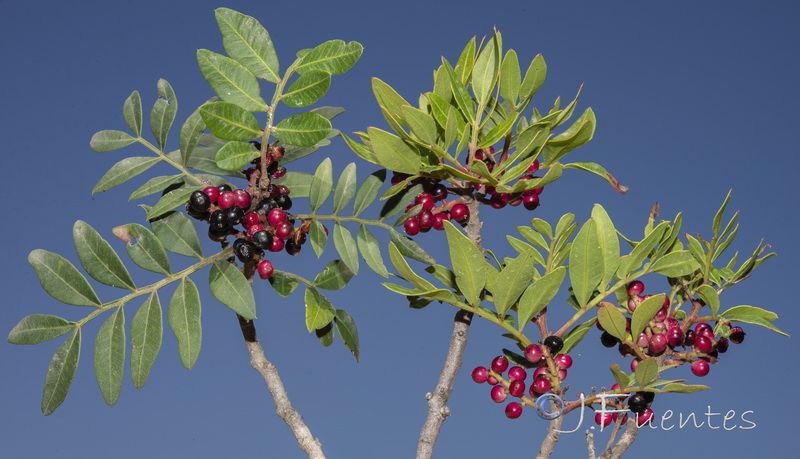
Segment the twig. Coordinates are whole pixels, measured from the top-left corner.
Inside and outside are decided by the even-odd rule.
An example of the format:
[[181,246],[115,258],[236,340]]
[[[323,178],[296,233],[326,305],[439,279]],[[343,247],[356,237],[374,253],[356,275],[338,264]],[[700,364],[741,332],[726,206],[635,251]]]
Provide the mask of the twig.
[[591,459],[596,459],[596,452],[594,442],[594,438],[592,433],[591,430],[587,429],[586,431],[586,435],[588,452],[588,458]]
[[540,450],[535,459],[545,459],[550,457],[559,439],[560,433],[558,432],[562,427],[564,415],[550,421],[546,437],[541,443]]
[[275,365],[266,359],[263,349],[258,339],[253,322],[240,316],[237,316],[250,357],[250,362],[254,369],[262,376],[275,403],[278,416],[282,418],[293,432],[301,449],[312,459],[325,459],[319,440],[314,437],[300,415],[292,406]]
[[638,432],[638,428],[634,417],[628,419],[626,429],[617,441],[615,446],[611,449],[607,449],[598,459],[616,459],[621,458],[635,440]]

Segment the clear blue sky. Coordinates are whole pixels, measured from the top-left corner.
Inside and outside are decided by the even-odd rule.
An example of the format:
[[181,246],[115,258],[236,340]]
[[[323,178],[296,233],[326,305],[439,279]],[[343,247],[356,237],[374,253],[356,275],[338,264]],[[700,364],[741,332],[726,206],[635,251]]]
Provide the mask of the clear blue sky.
[[[629,456],[670,459],[687,453],[744,457],[786,452],[790,447],[798,404],[795,394],[798,312],[792,293],[800,257],[793,206],[799,165],[796,136],[798,8],[795,2],[589,2],[485,1],[311,2],[231,1],[224,5],[258,18],[269,29],[283,64],[298,50],[335,38],[361,41],[366,51],[352,72],[336,77],[322,104],[348,108],[334,125],[345,132],[385,125],[370,91],[370,77],[381,77],[410,100],[431,88],[431,75],[442,54],[454,61],[470,36],[489,34],[495,25],[523,63],[542,52],[549,66],[548,81],[533,102],[546,109],[559,94],[568,99],[585,82],[580,107],[592,106],[599,120],[595,139],[572,158],[601,162],[631,190],[620,196],[599,178],[573,171],[543,194],[537,216],[553,221],[566,211],[585,221],[594,202],[601,202],[624,233],[638,235],[651,205],[659,201],[665,219],[683,210],[685,232],[708,234],[711,216],[729,189],[734,188],[730,209],[741,210],[741,228],[734,248],[747,253],[763,238],[778,254],[749,280],[722,296],[725,305],[749,304],[776,310],[789,339],[750,325],[746,342],[732,348],[701,382],[713,387],[706,394],[658,396],[653,410],[680,413],[744,413],[757,427],[730,431],[707,427],[644,431]],[[178,92],[180,122],[212,94],[196,67],[195,49],[223,50],[212,12],[220,2],[143,0],[135,2],[1,2],[3,109],[0,113],[3,194],[8,217],[0,228],[3,244],[0,320],[3,335],[28,313],[48,313],[78,320],[86,310],[57,303],[45,294],[25,259],[32,249],[45,248],[77,261],[70,234],[74,220],[85,220],[110,239],[112,226],[144,220],[142,211],[126,198],[141,179],[93,197],[91,187],[123,155],[147,154],[135,148],[99,155],[88,148],[90,136],[100,129],[125,129],[120,108],[131,91],[138,88],[149,110],[158,78],[166,78]],[[103,403],[92,372],[91,344],[99,323],[87,325],[81,364],[67,400],[52,416],[42,417],[39,408],[45,370],[60,340],[26,347],[0,342],[0,458],[84,457],[303,457],[288,429],[277,417],[261,378],[250,368],[235,316],[208,294],[203,273],[197,278],[203,300],[203,347],[198,364],[189,372],[180,365],[172,332],[165,328],[164,345],[146,387],[138,392],[126,378],[120,402],[112,409]],[[363,359],[358,365],[340,343],[325,349],[305,330],[301,295],[282,300],[265,285],[257,285],[258,331],[268,355],[278,366],[294,403],[331,458],[411,458],[426,409],[424,394],[434,387],[448,341],[454,311],[442,305],[410,311],[402,298],[377,286],[378,276],[367,272],[330,298],[351,313],[359,326]],[[477,320],[436,453],[442,458],[529,457],[536,453],[545,423],[530,413],[512,422],[467,375],[474,366],[485,364],[508,343],[495,329]],[[607,365],[621,360],[590,337],[575,352],[575,366],[568,379],[573,393],[614,383]],[[503,235],[532,216],[521,209],[493,211],[484,240],[498,251],[508,253]],[[583,430],[561,438],[555,457],[586,457]],[[310,275],[318,269],[308,248],[298,259],[283,258],[281,267]],[[338,140],[316,158],[333,157],[337,172],[356,157]],[[442,233],[417,238],[430,247],[441,245]],[[138,269],[133,275],[140,284],[154,278]],[[304,160],[291,166],[305,171],[316,163]],[[359,178],[375,168],[359,161]],[[446,253],[432,249],[433,255],[446,262]],[[102,299],[118,293],[99,288]],[[173,264],[190,263],[176,255]],[[127,311],[129,322],[138,303]]]

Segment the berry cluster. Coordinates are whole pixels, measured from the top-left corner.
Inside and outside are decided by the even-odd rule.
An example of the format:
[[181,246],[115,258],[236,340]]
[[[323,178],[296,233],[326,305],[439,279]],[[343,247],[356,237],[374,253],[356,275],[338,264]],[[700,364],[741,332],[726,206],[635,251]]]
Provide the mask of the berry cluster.
[[[472,372],[472,378],[477,384],[487,382],[492,386],[490,393],[492,400],[497,403],[504,403],[509,395],[521,400],[511,402],[506,405],[505,412],[506,416],[512,419],[518,418],[522,413],[523,405],[535,406],[535,399],[546,393],[554,392],[554,387],[560,387],[561,382],[567,377],[567,370],[572,366],[573,360],[568,354],[557,354],[563,347],[563,342],[560,337],[550,336],[544,340],[543,347],[532,343],[524,351],[524,357],[529,363],[526,367],[535,369],[526,396],[526,388],[527,370],[522,366],[514,366],[509,369],[509,360],[504,356],[495,357],[488,368],[480,366],[475,368]],[[502,375],[507,371],[507,378]]]
[[[518,206],[521,204],[528,210],[533,210],[539,207],[540,201],[539,195],[543,192],[544,187],[539,187],[519,193],[499,193],[491,186],[482,186],[477,190],[487,196],[488,203],[492,208],[501,209],[507,205]],[[484,162],[490,172],[494,169],[496,162],[494,155],[494,147],[489,147],[488,151],[480,150],[476,150],[475,159]],[[540,177],[531,175],[539,170],[540,164],[537,158],[527,169],[527,173],[519,178],[519,180],[529,180]]]
[[[406,207],[405,211],[407,212],[421,204],[421,209],[419,213],[406,219],[404,223],[405,232],[411,236],[427,232],[431,229],[444,230],[444,220],[454,220],[464,225],[469,221],[470,213],[468,208],[461,200],[446,201],[449,191],[445,185],[436,179],[419,178],[409,182],[408,187],[419,183],[423,185],[424,192],[415,197],[414,202]],[[396,185],[407,179],[408,175],[395,172],[391,180],[392,185]]]
[[[650,424],[654,418],[654,412],[650,407],[654,400],[655,394],[652,392],[640,391],[628,396],[619,396],[616,401],[612,400],[609,404],[615,408],[622,408],[627,397],[627,407],[635,416],[635,420],[638,427],[641,427]],[[602,427],[607,427],[613,422],[618,420],[618,412],[598,412],[595,416],[595,422]],[[619,421],[622,424],[627,423],[628,415],[624,414]],[[622,390],[618,384],[614,384],[611,391],[617,391]]]
[[[279,252],[283,250],[292,255],[298,254],[310,228],[310,220],[295,228],[295,221],[287,212],[292,206],[290,191],[286,186],[270,184],[257,191],[257,200],[248,191],[241,189],[233,190],[227,183],[216,187],[210,186],[192,193],[187,204],[187,213],[192,217],[209,223],[208,235],[213,241],[224,242],[230,234],[236,237],[233,246],[234,252],[239,260],[243,263],[258,261],[257,272],[262,279],[267,279],[275,272],[271,261],[262,258],[264,251]],[[268,154],[266,172],[271,180],[279,178],[286,174],[286,168],[278,164],[283,152],[282,147],[276,147]],[[250,182],[252,186],[262,171],[261,158],[253,162],[254,166],[243,171]]]

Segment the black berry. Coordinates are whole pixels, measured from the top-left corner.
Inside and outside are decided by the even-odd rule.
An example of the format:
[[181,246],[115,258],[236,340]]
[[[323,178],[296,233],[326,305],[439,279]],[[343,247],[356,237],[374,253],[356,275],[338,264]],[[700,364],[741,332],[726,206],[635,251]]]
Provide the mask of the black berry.
[[240,240],[244,242],[237,246],[234,242],[234,249],[238,259],[243,263],[245,263],[253,259],[255,252],[255,248],[249,243],[248,243],[242,239],[238,239],[237,242]]
[[628,408],[633,412],[638,414],[644,412],[647,408],[648,403],[642,393],[637,393],[631,396],[628,401]]
[[232,226],[236,225],[240,223],[244,215],[244,210],[239,207],[231,207],[225,210],[225,216],[228,224]]
[[252,244],[261,249],[268,249],[272,247],[273,241],[273,236],[265,230],[261,230],[253,234],[252,239]]
[[550,335],[545,339],[543,344],[549,348],[551,354],[556,355],[563,347],[563,340],[559,337],[554,335]]
[[211,203],[208,195],[202,191],[199,190],[192,193],[189,200],[190,207],[197,212],[201,213],[207,211]]
[[219,194],[221,194],[227,191],[232,191],[232,187],[230,185],[226,184],[222,184],[217,187],[219,191]]
[[292,202],[291,198],[287,195],[279,195],[275,200],[275,201],[278,206],[279,207],[284,210],[289,210],[292,206]]
[[210,225],[211,229],[219,233],[223,232],[227,232],[230,226],[225,215],[225,212],[221,210],[216,210],[210,215],[209,220]]
[[278,208],[278,204],[276,203],[274,199],[268,198],[264,199],[258,203],[255,209],[256,212],[263,215],[268,215],[271,210],[275,208]]

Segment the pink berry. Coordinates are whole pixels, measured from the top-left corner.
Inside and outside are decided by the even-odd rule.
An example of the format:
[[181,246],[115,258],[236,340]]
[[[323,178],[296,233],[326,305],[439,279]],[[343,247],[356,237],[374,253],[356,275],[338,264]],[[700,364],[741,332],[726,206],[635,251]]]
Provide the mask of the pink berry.
[[219,197],[217,201],[218,205],[221,209],[227,209],[234,206],[235,201],[235,197],[233,191],[227,191],[222,193]]
[[559,369],[558,374],[558,378],[563,381],[567,376],[567,370],[561,369]]
[[700,377],[706,376],[710,370],[710,366],[708,362],[704,360],[695,360],[691,365],[691,370],[694,375]]
[[488,384],[489,384],[493,386],[498,384],[500,382],[493,376],[489,375],[487,380]]
[[510,380],[525,380],[527,377],[527,372],[522,367],[518,366],[513,366],[515,367],[510,368],[508,372],[508,376]]
[[642,347],[647,347],[649,343],[649,340],[647,335],[645,332],[641,332],[637,340],[637,346]]
[[272,226],[275,227],[287,221],[287,216],[284,210],[278,208],[274,208],[269,211],[267,218],[268,223]]
[[705,336],[697,336],[695,339],[695,346],[700,352],[707,353],[711,352],[713,345],[713,341]]
[[503,403],[506,399],[508,394],[505,388],[501,385],[497,385],[492,387],[490,394],[493,401],[497,403]]
[[674,347],[679,346],[683,344],[684,334],[681,328],[677,327],[669,328],[666,335],[668,344]]
[[631,362],[630,367],[631,371],[635,371],[637,367],[639,362],[637,359],[633,359]]
[[551,382],[546,378],[536,378],[532,386],[533,390],[538,393],[541,394],[547,393],[551,388]]
[[415,216],[416,217],[411,217],[405,220],[404,225],[404,229],[406,233],[410,236],[417,235],[420,231],[420,226],[419,219]]
[[511,402],[506,406],[505,411],[506,416],[511,419],[515,419],[520,417],[522,413],[522,405],[517,402]]
[[251,198],[250,194],[246,190],[238,189],[233,192],[234,194],[234,206],[244,209],[248,209],[251,203]]
[[679,323],[676,319],[672,317],[668,317],[665,321],[665,325],[667,329],[677,328],[681,325]]
[[451,218],[459,222],[464,222],[468,221],[470,214],[469,209],[466,205],[462,203],[458,203],[453,206],[450,211]]
[[667,337],[663,334],[659,333],[651,335],[649,342],[649,348],[650,352],[654,354],[658,354],[662,352],[666,349],[667,345]]
[[528,172],[532,173],[537,171],[538,170],[540,166],[540,161],[539,163],[538,159],[535,159],[532,164],[528,167],[527,172]]
[[274,273],[274,268],[271,262],[267,260],[262,260],[257,267],[258,275],[263,279],[268,279]]
[[614,420],[614,415],[617,413],[602,413],[598,412],[595,416],[595,422],[602,427],[606,427],[610,425]]
[[534,194],[530,195],[523,196],[522,202],[524,207],[528,210],[534,210],[539,207],[540,201],[538,195]]
[[535,379],[539,378],[546,377],[548,373],[548,368],[545,366],[541,366],[536,369],[533,374],[533,378]]
[[534,363],[538,362],[542,356],[542,350],[540,346],[535,344],[530,344],[532,345],[527,346],[524,352],[525,357],[529,362]]
[[203,189],[203,192],[208,196],[211,203],[216,203],[220,194],[219,189],[216,187],[210,186]]
[[628,285],[628,295],[632,297],[640,295],[644,290],[644,284],[640,281],[636,280],[631,282]]
[[472,379],[477,383],[483,383],[487,381],[489,377],[489,374],[487,368],[480,366],[475,368],[472,372]]
[[654,317],[655,322],[662,322],[666,319],[668,314],[668,309],[665,307],[661,307],[663,308],[659,310]]
[[509,365],[508,359],[503,356],[498,356],[491,362],[491,369],[496,373],[500,374],[506,371]]
[[699,335],[701,335],[700,334],[702,330],[711,330],[712,328],[709,324],[705,323],[698,323],[695,327],[695,333]]
[[517,380],[519,379],[511,381],[509,385],[509,394],[515,397],[521,397],[525,392],[526,387],[524,380]]
[[275,237],[274,239],[273,237],[273,242],[272,246],[269,250],[271,251],[269,252],[279,252],[283,250],[285,244],[283,240],[277,237]]
[[244,215],[242,222],[246,229],[261,222],[259,216],[256,212],[249,212]]
[[648,424],[652,423],[654,417],[654,413],[649,407],[642,412],[636,415],[636,420],[637,426],[641,427]]
[[556,366],[563,370],[569,369],[572,366],[573,360],[568,354],[558,354],[554,359]]

